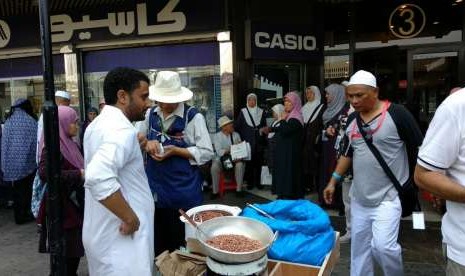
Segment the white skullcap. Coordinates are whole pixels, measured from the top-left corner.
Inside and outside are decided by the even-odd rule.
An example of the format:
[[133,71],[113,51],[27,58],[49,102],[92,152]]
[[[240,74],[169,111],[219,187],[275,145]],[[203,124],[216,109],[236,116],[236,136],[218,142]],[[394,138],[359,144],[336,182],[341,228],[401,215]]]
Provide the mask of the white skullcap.
[[58,97],[64,98],[68,100],[70,100],[71,99],[70,94],[66,91],[58,90],[55,92],[55,96]]
[[341,86],[342,84],[345,88],[346,87],[349,85],[349,82],[345,80],[341,82]]
[[353,74],[349,81],[349,84],[347,85],[352,85],[361,84],[370,86],[376,88],[377,86],[376,80],[375,76],[371,73],[363,70],[360,70]]

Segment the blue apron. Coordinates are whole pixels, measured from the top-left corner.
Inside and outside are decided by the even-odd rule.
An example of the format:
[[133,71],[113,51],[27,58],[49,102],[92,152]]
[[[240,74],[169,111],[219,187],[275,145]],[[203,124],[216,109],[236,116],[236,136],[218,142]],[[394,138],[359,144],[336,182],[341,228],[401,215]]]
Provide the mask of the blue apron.
[[[202,204],[203,200],[202,187],[203,180],[199,168],[190,164],[189,160],[178,156],[174,156],[159,162],[148,156],[147,159],[146,171],[152,192],[157,194],[157,199],[156,208],[189,209]],[[184,130],[187,125],[198,112],[195,108],[184,105],[184,114],[183,119],[177,116],[171,126],[164,133],[162,130],[163,125],[161,119],[152,107],[150,111],[149,123],[150,128],[147,134],[147,140],[158,140],[163,146],[172,145],[186,149],[189,145],[183,140]]]

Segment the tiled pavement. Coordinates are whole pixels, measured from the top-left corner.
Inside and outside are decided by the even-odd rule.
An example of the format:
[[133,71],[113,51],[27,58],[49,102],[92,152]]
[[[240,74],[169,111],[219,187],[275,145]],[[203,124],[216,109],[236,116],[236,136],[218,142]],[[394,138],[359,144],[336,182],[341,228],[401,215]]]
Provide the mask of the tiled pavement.
[[[31,223],[24,225],[14,225],[11,210],[0,209],[0,275],[48,275],[49,267],[49,255],[37,253],[37,236],[35,224]],[[412,230],[411,221],[407,220],[403,220],[401,224],[401,230],[400,241],[402,245],[405,271],[405,275],[444,275],[443,264],[440,247],[440,223],[436,221],[427,222],[427,229],[423,231]],[[268,196],[263,191],[260,197],[250,193],[245,193],[244,197],[240,198],[236,197],[234,193],[232,192],[226,194],[224,198],[211,201],[207,193],[205,195],[205,199],[206,203],[221,203],[231,205],[235,205],[243,208],[246,202],[255,203],[264,203],[269,201]],[[348,275],[349,271],[350,248],[349,244],[342,244],[340,259],[332,275]],[[329,212],[333,226],[337,230],[343,232],[345,220],[333,212]],[[79,270],[79,275],[87,275],[87,271],[85,259],[81,263]],[[258,190],[252,193],[259,193]]]

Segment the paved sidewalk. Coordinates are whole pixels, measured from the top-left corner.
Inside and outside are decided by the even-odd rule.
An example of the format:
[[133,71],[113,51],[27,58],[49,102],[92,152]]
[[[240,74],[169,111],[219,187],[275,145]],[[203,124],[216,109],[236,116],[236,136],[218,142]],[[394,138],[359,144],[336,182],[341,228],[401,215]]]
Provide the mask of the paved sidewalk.
[[[38,242],[38,236],[35,224],[31,223],[23,225],[16,225],[13,221],[13,214],[12,210],[0,209],[0,275],[23,275],[46,276],[49,272],[49,255],[37,253]],[[403,252],[405,275],[417,276],[420,275],[444,275],[443,262],[440,246],[441,242],[440,226],[440,222],[427,222],[427,229],[423,231],[412,230],[411,221],[407,220],[403,220],[401,224],[401,230],[400,241],[403,248]],[[225,198],[212,201],[208,200],[208,194],[205,195],[205,203],[222,203],[230,205],[235,205],[243,208],[246,202],[255,203],[265,203],[269,200],[248,193],[242,198],[237,198],[232,191],[226,194]],[[341,244],[341,256],[333,274],[344,276],[349,275],[350,252],[350,244]],[[331,216],[332,223],[335,230],[343,232],[345,221],[344,217],[335,216]],[[79,268],[78,275],[88,275],[85,259],[84,257]],[[383,275],[379,273],[376,275]]]

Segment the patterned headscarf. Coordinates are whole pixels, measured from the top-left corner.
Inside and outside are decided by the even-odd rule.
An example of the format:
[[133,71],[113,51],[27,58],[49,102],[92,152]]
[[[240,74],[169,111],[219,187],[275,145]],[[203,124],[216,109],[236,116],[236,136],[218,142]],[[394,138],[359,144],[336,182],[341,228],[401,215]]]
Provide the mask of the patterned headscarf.
[[304,124],[303,119],[303,117],[301,111],[301,102],[300,98],[297,93],[292,91],[287,93],[284,98],[289,100],[292,103],[293,107],[292,111],[289,114],[286,119],[286,121],[289,121],[289,119],[293,118],[298,120],[302,125]]
[[4,175],[3,179],[6,181],[14,181],[22,179],[32,173],[36,168],[36,164],[35,157],[36,153],[37,129],[37,121],[23,109],[23,106],[32,106],[28,100],[24,99],[18,99],[12,107],[12,112],[10,116],[6,121],[4,125],[3,134],[1,144],[1,165]]

